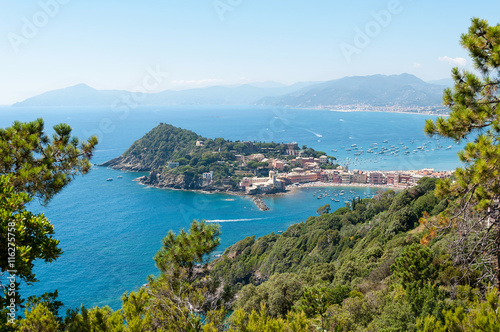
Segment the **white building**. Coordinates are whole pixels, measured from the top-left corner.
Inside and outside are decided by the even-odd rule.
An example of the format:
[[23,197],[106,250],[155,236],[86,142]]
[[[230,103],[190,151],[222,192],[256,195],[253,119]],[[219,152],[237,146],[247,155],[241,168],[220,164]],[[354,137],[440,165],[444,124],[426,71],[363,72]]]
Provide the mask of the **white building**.
[[167,164],[168,168],[171,168],[169,169],[179,167],[179,162],[168,162]]
[[213,177],[213,171],[209,171],[211,172],[203,173],[203,179],[210,179],[210,181]]

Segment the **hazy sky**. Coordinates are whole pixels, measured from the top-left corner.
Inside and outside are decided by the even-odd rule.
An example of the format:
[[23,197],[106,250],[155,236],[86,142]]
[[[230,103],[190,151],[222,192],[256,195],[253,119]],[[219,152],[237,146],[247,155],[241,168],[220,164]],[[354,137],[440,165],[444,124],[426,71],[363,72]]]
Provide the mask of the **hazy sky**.
[[[500,1],[396,0],[392,1],[278,0],[147,0],[140,1],[119,0],[50,0],[30,1],[0,0],[0,104],[9,104],[45,91],[83,83],[98,89],[118,89],[133,90],[139,86],[151,92],[163,90],[260,81],[276,81],[289,84],[299,81],[320,81],[355,75],[411,73],[425,80],[447,78],[453,65],[470,67],[468,54],[458,45],[460,34],[466,32],[472,16],[488,19],[491,25],[499,23]],[[151,72],[156,72],[153,82]]]

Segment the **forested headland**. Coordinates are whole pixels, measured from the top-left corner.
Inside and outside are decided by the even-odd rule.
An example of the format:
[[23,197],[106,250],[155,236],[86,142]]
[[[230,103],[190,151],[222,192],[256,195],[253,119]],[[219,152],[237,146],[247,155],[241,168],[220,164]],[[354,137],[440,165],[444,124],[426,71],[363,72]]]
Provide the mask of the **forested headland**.
[[[160,188],[191,189],[199,189],[225,192],[240,191],[239,183],[243,177],[267,177],[274,166],[270,163],[277,158],[282,164],[281,170],[288,170],[292,168],[291,160],[297,156],[288,152],[289,144],[272,142],[231,141],[223,138],[205,138],[192,131],[161,123],[132,144],[122,155],[100,165],[128,171],[146,171],[151,173],[140,179],[141,183]],[[301,156],[306,157],[318,158],[327,154],[302,145],[300,152]],[[319,166],[323,168],[332,168],[337,165],[333,163],[336,157],[329,157],[329,161]],[[295,151],[298,156],[299,150],[298,144],[294,143]],[[206,181],[206,175],[209,175],[209,181]]]

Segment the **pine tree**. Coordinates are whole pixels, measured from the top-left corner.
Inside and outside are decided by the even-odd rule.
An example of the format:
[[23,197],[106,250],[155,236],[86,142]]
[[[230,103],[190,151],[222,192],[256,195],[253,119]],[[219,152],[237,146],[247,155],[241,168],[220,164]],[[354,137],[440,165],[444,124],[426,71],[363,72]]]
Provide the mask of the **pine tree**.
[[71,135],[72,128],[66,124],[59,124],[53,127],[54,133],[52,139],[44,132],[44,123],[42,119],[37,119],[36,121],[24,123],[16,121],[10,128],[0,129],[0,175],[11,175],[10,182],[18,192],[24,192],[33,197],[38,197],[45,204],[77,175],[87,173],[91,166],[89,161],[97,143],[97,137],[93,136],[86,141],[81,141]]
[[54,316],[50,310],[44,305],[40,304],[30,311],[26,311],[25,315],[25,319],[20,323],[19,331],[24,332],[55,332],[59,331],[59,324]]
[[[22,305],[23,301],[19,294],[20,281],[29,284],[37,281],[33,269],[35,260],[51,262],[58,258],[62,252],[58,246],[59,241],[54,238],[54,227],[43,214],[33,214],[25,207],[35,197],[39,198],[42,204],[48,203],[52,197],[60,191],[79,173],[85,174],[90,168],[90,160],[98,138],[92,137],[87,141],[81,142],[75,137],[71,137],[71,128],[65,124],[59,124],[54,127],[55,132],[51,140],[44,132],[44,124],[42,119],[27,123],[15,122],[10,128],[0,129],[0,275],[0,285],[5,294],[0,299],[1,327],[7,318],[8,306],[14,300],[16,309]],[[50,293],[41,297],[53,295],[58,293]],[[16,292],[9,291],[14,288]]]
[[453,89],[446,89],[443,98],[444,103],[452,110],[448,118],[440,117],[434,122],[428,119],[424,131],[429,135],[438,135],[452,139],[458,142],[469,138],[473,138],[459,154],[459,158],[466,166],[457,169],[454,175],[454,180],[450,179],[439,182],[435,192],[442,197],[449,195],[458,197],[454,212],[450,217],[441,219],[441,228],[449,229],[456,228],[457,236],[453,246],[453,255],[457,264],[468,266],[469,270],[479,271],[482,277],[500,283],[500,215],[499,210],[500,188],[500,112],[499,106],[500,68],[500,25],[490,26],[486,20],[473,18],[469,31],[461,36],[460,44],[469,52],[478,73],[454,68],[451,73],[455,82]]
[[219,225],[200,222],[193,220],[188,233],[183,228],[177,236],[171,230],[163,240],[163,245],[154,258],[157,266],[161,273],[157,278],[150,277],[148,285],[149,292],[152,296],[150,306],[153,326],[158,329],[162,328],[169,331],[181,331],[202,330],[202,318],[201,313],[206,314],[213,310],[221,309],[224,292],[218,283],[209,277],[207,267],[204,263],[207,255],[211,253],[220,243],[219,234]]

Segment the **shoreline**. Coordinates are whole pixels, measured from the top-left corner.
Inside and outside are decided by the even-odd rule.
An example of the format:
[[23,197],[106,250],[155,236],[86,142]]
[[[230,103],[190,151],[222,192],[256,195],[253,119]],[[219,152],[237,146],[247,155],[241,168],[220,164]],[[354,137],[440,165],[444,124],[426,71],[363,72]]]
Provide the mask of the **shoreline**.
[[448,117],[450,113],[441,113],[421,112],[411,111],[411,112],[387,110],[378,110],[356,109],[336,109],[328,107],[299,107],[283,106],[287,108],[302,110],[309,110],[313,111],[320,110],[335,112],[344,113],[365,112],[370,113],[387,113],[410,114],[415,115],[436,116],[443,116]]
[[212,191],[200,189],[186,189],[162,187],[142,183],[140,180],[141,176],[132,180],[139,183],[141,185],[162,190],[170,190],[191,192],[195,192],[203,194],[217,194],[242,197],[250,200],[262,211],[268,211],[269,209],[263,201],[262,199],[268,197],[283,197],[302,189],[313,188],[339,187],[350,188],[369,188],[390,189],[400,191],[410,187],[401,187],[382,185],[357,183],[349,184],[343,184],[323,182],[310,182],[306,183],[289,185],[285,187],[285,191],[269,194],[249,195],[240,191],[228,191],[212,190]]

